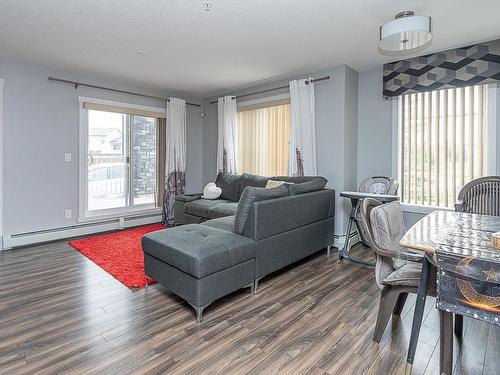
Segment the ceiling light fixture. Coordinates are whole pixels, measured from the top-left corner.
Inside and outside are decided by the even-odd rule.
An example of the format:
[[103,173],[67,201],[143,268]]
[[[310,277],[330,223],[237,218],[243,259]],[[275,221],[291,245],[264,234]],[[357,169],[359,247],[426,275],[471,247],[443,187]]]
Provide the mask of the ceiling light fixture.
[[203,5],[203,9],[208,12],[209,11],[210,11],[212,7],[212,3],[208,2],[204,2]]
[[390,56],[407,55],[421,51],[429,47],[432,41],[431,24],[431,18],[427,16],[415,16],[413,11],[405,11],[397,14],[394,20],[388,22],[380,26],[379,43],[379,52],[384,55]]

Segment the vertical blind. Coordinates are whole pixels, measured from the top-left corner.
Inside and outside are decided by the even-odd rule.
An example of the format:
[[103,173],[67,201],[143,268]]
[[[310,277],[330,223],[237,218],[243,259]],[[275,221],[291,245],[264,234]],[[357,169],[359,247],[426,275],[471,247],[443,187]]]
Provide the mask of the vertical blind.
[[400,168],[401,198],[404,203],[448,207],[453,207],[460,189],[471,180],[486,175],[487,167],[486,157],[487,103],[487,84],[469,87],[449,89],[423,93],[410,94],[399,97],[401,159]]
[[243,109],[238,111],[237,122],[237,141],[238,163],[238,173],[250,173],[267,176],[288,175],[288,145],[290,134],[290,105],[288,104],[274,106],[247,110]]

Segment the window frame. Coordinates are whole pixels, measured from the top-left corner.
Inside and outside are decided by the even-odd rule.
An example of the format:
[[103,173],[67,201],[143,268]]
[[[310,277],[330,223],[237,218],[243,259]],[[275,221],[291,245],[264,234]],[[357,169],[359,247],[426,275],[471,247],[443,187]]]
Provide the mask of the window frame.
[[[166,114],[166,109],[158,107],[148,106],[89,97],[79,96],[79,183],[78,181],[79,195],[78,222],[88,222],[106,219],[111,219],[141,214],[160,213],[162,207],[156,207],[156,203],[150,204],[143,204],[116,208],[88,211],[88,166],[87,160],[88,138],[88,110],[83,107],[85,102],[149,111]],[[127,182],[130,191],[131,178],[127,178]],[[131,134],[127,134],[128,142],[131,143]],[[129,174],[129,167],[125,174]],[[129,158],[132,157],[129,149]]]
[[[498,102],[500,86],[495,83],[491,84],[487,84],[488,95],[487,104],[487,145],[487,175],[497,175],[496,157],[497,153],[497,128],[496,130]],[[401,137],[402,115],[400,112],[400,105],[402,96],[392,98],[392,175],[397,177],[398,181],[401,181],[401,150]],[[412,204],[401,202],[403,211],[421,214],[428,214],[436,210],[453,211],[453,208],[429,205]],[[401,188],[398,193],[401,198]]]

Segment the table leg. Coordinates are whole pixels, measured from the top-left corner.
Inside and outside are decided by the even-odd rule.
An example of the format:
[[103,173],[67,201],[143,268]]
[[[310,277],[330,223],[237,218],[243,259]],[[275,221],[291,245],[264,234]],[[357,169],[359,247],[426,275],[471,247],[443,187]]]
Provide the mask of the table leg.
[[350,235],[352,227],[352,222],[356,222],[355,215],[358,202],[358,199],[351,199],[351,206],[352,206],[347,227],[346,236],[345,242],[343,248],[339,252],[339,259],[341,260],[344,258],[356,263],[373,266],[375,265],[375,263],[352,257],[349,254],[349,249]]
[[453,353],[453,313],[442,310],[440,311],[440,374],[452,375]]
[[424,256],[423,261],[420,282],[418,290],[416,303],[415,307],[410,340],[407,358],[405,373],[407,375],[411,374],[412,367],[415,355],[416,349],[424,311],[430,275],[431,265],[428,259]]
[[339,259],[346,258],[348,257],[348,250],[350,237],[350,233],[352,228],[352,223],[354,219],[355,206],[353,203],[350,215],[348,221],[346,233],[346,236],[343,248],[339,251]]

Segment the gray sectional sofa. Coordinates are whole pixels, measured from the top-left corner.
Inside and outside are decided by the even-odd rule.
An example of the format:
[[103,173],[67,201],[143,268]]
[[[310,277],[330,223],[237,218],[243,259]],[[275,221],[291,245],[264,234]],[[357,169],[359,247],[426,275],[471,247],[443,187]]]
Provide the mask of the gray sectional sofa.
[[271,179],[290,183],[268,189],[264,188],[269,178],[259,176],[219,174],[216,182],[223,190],[222,198],[213,201],[201,199],[201,194],[177,197],[175,209],[176,221],[183,225],[147,234],[142,240],[146,275],[150,276],[193,306],[197,314],[197,320],[201,321],[203,309],[215,300],[241,288],[250,287],[252,292],[256,291],[259,280],[266,275],[330,246],[333,242],[333,234],[335,191],[323,188],[327,181],[321,177],[275,177]]

